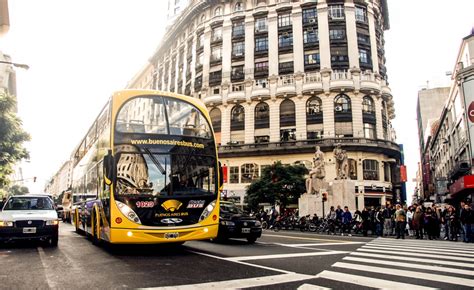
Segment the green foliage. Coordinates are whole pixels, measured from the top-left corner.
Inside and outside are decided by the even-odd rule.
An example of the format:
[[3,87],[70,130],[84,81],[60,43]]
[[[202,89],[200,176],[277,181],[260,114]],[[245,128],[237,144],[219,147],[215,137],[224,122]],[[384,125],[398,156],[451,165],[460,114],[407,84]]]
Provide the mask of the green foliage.
[[249,207],[254,210],[258,209],[259,203],[268,203],[273,204],[277,201],[284,207],[292,203],[296,203],[301,194],[306,191],[304,175],[308,174],[308,170],[302,165],[284,165],[279,161],[264,169],[260,178],[250,184],[247,188],[247,194],[245,199]]
[[26,187],[25,186],[13,185],[8,189],[8,193],[11,195],[23,195],[29,193],[29,189]]
[[30,140],[30,135],[23,130],[21,121],[17,116],[14,110],[15,106],[15,100],[9,95],[4,93],[0,93],[0,188],[5,187],[9,184],[9,175],[13,172],[12,168],[14,164],[23,159],[29,158],[29,152],[23,147],[23,142]]

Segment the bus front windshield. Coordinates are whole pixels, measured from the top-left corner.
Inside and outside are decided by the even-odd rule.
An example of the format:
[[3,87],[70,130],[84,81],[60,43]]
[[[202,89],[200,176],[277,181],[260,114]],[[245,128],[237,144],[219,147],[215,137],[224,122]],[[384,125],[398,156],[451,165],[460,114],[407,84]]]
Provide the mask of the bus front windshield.
[[117,154],[117,195],[124,195],[172,196],[192,196],[213,195],[217,193],[215,170],[217,164],[214,156],[196,155],[191,149],[187,154],[179,153],[155,153],[143,148],[138,150],[136,148],[132,150],[132,146],[129,146]]

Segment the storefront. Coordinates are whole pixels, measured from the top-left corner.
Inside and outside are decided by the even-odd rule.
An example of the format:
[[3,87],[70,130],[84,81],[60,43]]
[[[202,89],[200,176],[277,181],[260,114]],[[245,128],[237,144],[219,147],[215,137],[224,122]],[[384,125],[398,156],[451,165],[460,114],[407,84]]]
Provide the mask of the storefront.
[[449,188],[449,192],[450,192],[449,196],[451,201],[454,203],[459,202],[459,201],[468,199],[472,201],[474,196],[474,175],[466,175],[461,177],[452,184]]

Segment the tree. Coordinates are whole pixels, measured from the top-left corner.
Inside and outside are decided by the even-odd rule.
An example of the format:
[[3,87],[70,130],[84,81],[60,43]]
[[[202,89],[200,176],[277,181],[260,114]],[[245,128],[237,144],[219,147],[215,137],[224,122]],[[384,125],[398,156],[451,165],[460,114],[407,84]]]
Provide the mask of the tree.
[[23,159],[29,158],[29,152],[23,147],[23,142],[30,140],[30,135],[23,130],[21,121],[17,116],[14,110],[16,103],[13,97],[5,93],[0,93],[0,189],[9,185],[9,176],[13,171],[13,165]]
[[279,160],[270,167],[264,169],[260,178],[250,184],[247,188],[247,193],[245,200],[249,207],[254,210],[257,210],[260,203],[269,203],[273,204],[277,201],[284,207],[292,203],[296,203],[301,194],[306,191],[305,182],[305,175],[308,174],[308,170],[302,165],[283,165]]
[[26,187],[25,186],[13,185],[8,189],[8,193],[11,195],[21,195],[29,193],[29,189]]

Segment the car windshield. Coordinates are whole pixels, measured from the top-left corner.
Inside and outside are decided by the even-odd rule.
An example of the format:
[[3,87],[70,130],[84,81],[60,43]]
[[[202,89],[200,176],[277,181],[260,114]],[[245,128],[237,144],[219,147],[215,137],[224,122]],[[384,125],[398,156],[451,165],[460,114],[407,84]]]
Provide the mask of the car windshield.
[[238,207],[233,204],[223,203],[221,203],[220,207],[223,212],[231,214],[242,214],[245,212]]
[[46,197],[11,197],[7,202],[3,209],[4,210],[54,210],[53,202],[50,198]]

